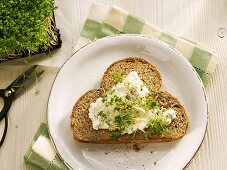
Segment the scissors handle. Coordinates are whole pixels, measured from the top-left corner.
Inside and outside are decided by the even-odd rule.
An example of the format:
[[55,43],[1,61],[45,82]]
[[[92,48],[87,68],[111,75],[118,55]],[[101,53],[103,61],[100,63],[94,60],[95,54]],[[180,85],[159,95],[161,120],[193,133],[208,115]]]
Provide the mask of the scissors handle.
[[7,133],[8,125],[8,117],[6,114],[5,119],[5,124],[3,134],[1,139],[0,140],[0,149],[5,139]]
[[4,102],[3,108],[2,109],[0,113],[0,120],[1,122],[3,118],[6,117],[7,114],[12,104],[13,99],[15,94],[16,93],[11,90],[5,89],[0,89],[0,98],[2,98]]

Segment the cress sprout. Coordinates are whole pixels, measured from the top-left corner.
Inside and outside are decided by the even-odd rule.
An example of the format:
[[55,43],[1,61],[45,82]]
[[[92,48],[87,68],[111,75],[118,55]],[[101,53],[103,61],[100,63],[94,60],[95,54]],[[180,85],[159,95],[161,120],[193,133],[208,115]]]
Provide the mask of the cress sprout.
[[0,62],[6,61],[12,59],[29,56],[40,53],[48,52],[56,48],[60,47],[61,43],[59,31],[56,27],[53,12],[55,8],[52,0],[10,0],[8,1],[1,1],[0,6]]

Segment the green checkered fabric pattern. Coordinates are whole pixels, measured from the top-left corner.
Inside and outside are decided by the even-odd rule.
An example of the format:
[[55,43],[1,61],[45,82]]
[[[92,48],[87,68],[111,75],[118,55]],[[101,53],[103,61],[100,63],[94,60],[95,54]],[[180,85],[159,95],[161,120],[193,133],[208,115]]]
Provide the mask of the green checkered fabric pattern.
[[46,124],[42,123],[36,133],[34,137],[31,145],[26,153],[24,157],[25,163],[31,167],[36,170],[68,170],[67,166],[62,162],[60,158],[57,154],[49,138],[49,136]]
[[75,51],[79,49],[83,46],[95,40],[108,36],[123,34],[139,34],[158,39],[163,41],[180,52],[192,65],[198,73],[203,82],[205,86],[207,86],[214,72],[217,65],[217,60],[215,54],[210,50],[197,43],[191,41],[164,31],[149,23],[117,7],[113,6],[110,7],[99,4],[93,4],[91,8],[87,19],[85,23],[78,42],[76,46]]

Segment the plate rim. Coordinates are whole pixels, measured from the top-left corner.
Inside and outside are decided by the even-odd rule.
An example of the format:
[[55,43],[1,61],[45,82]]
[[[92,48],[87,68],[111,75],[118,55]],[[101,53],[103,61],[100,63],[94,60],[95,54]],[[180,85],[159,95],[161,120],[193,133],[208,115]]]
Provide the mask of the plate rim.
[[150,37],[144,35],[138,34],[120,34],[118,35],[112,35],[101,38],[91,42],[85,45],[79,49],[72,53],[72,54],[61,66],[57,72],[54,79],[52,84],[51,87],[47,102],[46,116],[47,124],[47,129],[49,134],[50,140],[57,154],[63,163],[71,170],[73,170],[73,169],[69,163],[63,158],[59,152],[52,135],[51,132],[49,124],[49,117],[48,119],[49,111],[49,107],[50,97],[52,93],[55,82],[59,74],[59,73],[66,63],[77,53],[82,50],[86,47],[95,43],[99,41],[105,41],[105,39],[108,39],[122,37],[136,37],[145,38],[150,40],[155,41],[169,48],[179,55],[186,63],[192,70],[195,74],[198,79],[201,86],[205,102],[206,112],[206,120],[205,129],[203,135],[203,137],[195,152],[190,159],[183,167],[182,169],[184,169],[189,166],[189,165],[192,161],[196,155],[204,141],[207,131],[208,122],[209,116],[209,111],[207,98],[204,85],[200,77],[193,66],[191,64],[179,51],[170,45],[165,42],[160,40],[156,38]]

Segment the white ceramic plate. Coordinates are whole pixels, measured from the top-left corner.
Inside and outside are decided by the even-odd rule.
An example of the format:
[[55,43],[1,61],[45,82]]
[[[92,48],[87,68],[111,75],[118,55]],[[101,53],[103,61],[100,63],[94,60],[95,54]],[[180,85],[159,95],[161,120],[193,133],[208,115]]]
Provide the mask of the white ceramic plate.
[[[53,85],[49,99],[48,108],[48,125],[52,140],[58,152],[64,161],[74,169],[86,170],[90,169],[95,170],[127,169],[136,170],[147,169],[160,170],[164,169],[171,170],[184,168],[192,158],[201,144],[206,130],[207,118],[207,107],[206,100],[202,83],[196,72],[185,58],[179,53],[166,44],[158,40],[136,35],[123,35],[121,36],[109,37],[98,40],[84,47],[77,52],[63,65],[58,74]],[[175,142],[154,144],[148,144],[138,145],[142,149],[138,152],[134,152],[131,145],[115,145],[85,144],[75,141],[72,136],[72,132],[70,126],[70,117],[73,106],[77,99],[88,90],[99,87],[100,82],[103,74],[106,69],[112,62],[128,57],[129,56],[140,56],[154,64],[160,72],[163,79],[163,85],[162,89],[167,90],[179,99],[185,108],[189,118],[189,126],[186,135],[181,139]]]

